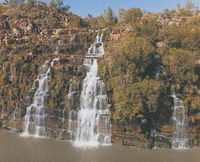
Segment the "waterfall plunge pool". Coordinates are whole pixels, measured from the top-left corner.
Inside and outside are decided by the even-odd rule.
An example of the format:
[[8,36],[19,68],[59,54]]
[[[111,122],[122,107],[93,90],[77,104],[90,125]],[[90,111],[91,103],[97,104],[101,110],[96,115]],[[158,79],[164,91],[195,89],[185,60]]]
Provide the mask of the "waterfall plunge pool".
[[149,150],[145,149],[138,149],[134,148],[115,145],[107,146],[102,146],[94,148],[86,149],[79,149],[73,146],[72,142],[54,140],[56,139],[46,138],[36,139],[31,137],[23,138],[18,134],[5,131],[0,131],[0,162],[170,162],[199,162],[200,148],[189,149],[185,150],[160,149]]

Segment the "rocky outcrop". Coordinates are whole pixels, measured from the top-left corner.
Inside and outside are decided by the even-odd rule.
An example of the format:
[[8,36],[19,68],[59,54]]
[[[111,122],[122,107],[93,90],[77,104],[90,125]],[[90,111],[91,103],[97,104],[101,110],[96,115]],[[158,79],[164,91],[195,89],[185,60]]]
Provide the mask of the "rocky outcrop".
[[[170,148],[173,135],[172,123],[169,119],[171,114],[172,101],[168,97],[173,89],[184,95],[180,96],[186,105],[189,116],[189,122],[192,126],[189,130],[191,138],[190,145],[199,145],[200,134],[198,125],[200,124],[198,106],[200,103],[198,86],[182,86],[183,82],[171,76],[171,72],[167,71],[169,58],[165,62],[161,62],[164,56],[166,57],[171,47],[176,48],[180,48],[182,37],[178,41],[174,36],[167,41],[169,33],[164,33],[174,26],[174,33],[176,33],[176,27],[188,23],[194,18],[194,24],[197,23],[194,16],[182,16],[163,14],[147,14],[137,20],[134,24],[120,24],[103,30],[105,38],[105,55],[98,59],[100,76],[106,81],[113,74],[113,79],[110,83],[106,82],[108,99],[111,106],[112,116],[112,142],[118,144],[143,148],[148,148],[159,147]],[[59,58],[60,59],[51,66],[50,78],[48,84],[47,102],[45,106],[45,130],[42,134],[50,137],[62,139],[70,139],[71,137],[69,130],[69,116],[76,117],[76,110],[80,108],[80,96],[82,81],[85,76],[85,72],[83,68],[83,59],[88,48],[95,38],[93,37],[101,30],[95,30],[87,28],[81,18],[75,15],[42,5],[38,2],[32,9],[24,9],[13,15],[12,9],[0,16],[0,106],[0,127],[18,132],[22,132],[24,128],[24,117],[28,107],[33,101],[33,97],[38,87],[38,83],[37,78],[45,61]],[[149,92],[152,96],[151,100],[158,96],[159,104],[144,101],[145,110],[141,110],[141,104],[133,108],[135,100],[130,102],[133,97],[143,95],[148,99],[142,92],[141,87],[146,88],[148,93],[148,85],[152,82],[151,86],[157,88],[157,84],[162,83],[161,94],[156,96],[158,91]],[[125,99],[118,111],[113,100],[113,93],[117,94],[115,100]],[[134,115],[137,119],[137,123],[119,121],[119,119],[126,121],[129,117]],[[151,119],[157,116],[164,116],[162,120],[157,120],[155,125],[158,128],[154,130],[154,120]],[[137,77],[133,76],[137,71],[144,70]],[[137,47],[131,51],[126,50],[127,47],[132,48],[133,45]],[[110,85],[115,83],[116,92]],[[122,78],[121,73],[128,72]],[[135,80],[139,80],[140,84],[135,84]],[[126,89],[133,89],[133,91],[122,91]],[[195,64],[199,65],[199,59],[197,59]],[[144,69],[143,67],[150,61],[148,66]],[[199,37],[195,37],[191,42],[195,41]],[[132,43],[126,41],[133,38]],[[195,67],[194,71],[199,71],[198,67]],[[125,86],[118,89],[124,82]],[[137,89],[141,94],[134,93]],[[199,44],[194,44],[196,50]],[[144,78],[149,81],[141,82]],[[94,27],[98,24],[94,20]],[[122,47],[123,42],[128,43]],[[158,110],[156,115],[155,106]],[[192,32],[199,33],[193,29]],[[117,64],[111,69],[114,63]],[[114,79],[119,76],[119,80]],[[134,82],[129,82],[132,78]],[[147,128],[144,132],[143,127]],[[136,57],[132,57],[135,53]],[[148,110],[149,103],[151,105]],[[147,115],[145,119],[143,115]]]
[[[45,107],[46,114],[48,114],[46,118],[46,132],[43,133],[48,136],[59,137],[61,133],[63,137],[68,135],[64,130],[67,128],[67,120],[62,120],[67,118],[69,110],[78,108],[79,102],[80,83],[85,75],[82,68],[83,58],[91,41],[93,41],[94,34],[87,29],[78,27],[73,28],[69,25],[74,23],[74,15],[59,12],[55,16],[57,21],[64,24],[54,29],[49,29],[45,21],[40,21],[42,17],[29,16],[25,13],[14,15],[4,15],[0,16],[0,55],[0,73],[1,71],[0,82],[1,87],[0,94],[0,117],[1,127],[14,130],[20,132],[22,132],[24,128],[24,118],[27,108],[33,101],[33,97],[38,85],[36,78],[42,66],[46,60],[52,60],[55,58],[59,58],[59,62],[55,63],[51,68],[51,71],[49,83],[48,101]],[[69,91],[77,91],[76,93],[72,93],[70,98]]]

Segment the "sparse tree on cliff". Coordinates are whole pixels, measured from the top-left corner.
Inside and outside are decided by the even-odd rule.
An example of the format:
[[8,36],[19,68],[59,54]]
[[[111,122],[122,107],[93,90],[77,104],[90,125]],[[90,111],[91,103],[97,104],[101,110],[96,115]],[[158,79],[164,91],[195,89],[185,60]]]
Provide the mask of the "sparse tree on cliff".
[[184,8],[189,10],[193,10],[196,9],[196,5],[194,4],[192,0],[185,0],[185,3]]
[[56,0],[56,4],[58,8],[62,8],[64,4],[62,0]]
[[131,22],[135,22],[137,19],[138,18],[143,16],[143,15],[142,11],[138,8],[130,8],[132,9],[127,10],[126,14],[124,16],[126,24],[127,23]]
[[51,8],[55,8],[60,9],[65,12],[68,12],[70,8],[70,6],[68,5],[64,5],[63,0],[51,0],[49,3],[49,7]]
[[117,20],[116,16],[115,16],[114,12],[111,7],[108,7],[105,11],[104,9],[103,17],[107,24],[112,25],[116,24]]
[[118,11],[118,21],[120,22],[124,22],[125,20],[125,18],[126,10],[122,8],[121,7]]
[[56,2],[53,0],[51,0],[49,3],[49,7],[52,8],[56,8]]
[[176,7],[178,11],[179,10],[181,9],[181,5],[178,3]]
[[10,7],[14,7],[18,6],[24,2],[21,0],[9,0],[5,2],[7,2],[7,3]]
[[31,8],[34,4],[34,0],[28,0],[27,2],[27,6]]

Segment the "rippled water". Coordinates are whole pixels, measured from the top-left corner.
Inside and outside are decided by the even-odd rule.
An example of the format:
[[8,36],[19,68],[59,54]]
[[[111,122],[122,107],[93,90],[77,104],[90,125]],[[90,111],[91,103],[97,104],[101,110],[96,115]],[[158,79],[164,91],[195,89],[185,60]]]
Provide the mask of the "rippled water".
[[99,147],[94,149],[85,149],[83,150],[75,148],[73,146],[70,142],[62,141],[58,141],[54,139],[35,139],[30,137],[26,138],[22,138],[17,134],[4,131],[0,131],[0,162],[199,162],[200,152],[200,148],[191,149],[179,151],[177,150],[167,150],[163,149],[157,150],[153,150],[137,149],[119,146],[114,145],[114,146]]

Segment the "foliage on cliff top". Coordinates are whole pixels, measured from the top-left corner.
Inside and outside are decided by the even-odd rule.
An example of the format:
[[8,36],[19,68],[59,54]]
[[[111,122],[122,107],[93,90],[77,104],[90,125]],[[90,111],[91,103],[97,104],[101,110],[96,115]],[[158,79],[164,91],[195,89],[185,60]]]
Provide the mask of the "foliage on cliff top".
[[0,4],[0,12],[2,16],[9,16],[9,18],[23,19],[27,19],[30,21],[34,20],[33,21],[39,25],[40,25],[47,29],[52,29],[65,27],[72,28],[70,27],[78,28],[87,26],[87,24],[78,16],[70,12],[69,11],[70,7],[68,6],[63,5],[62,1],[52,1],[48,3],[41,1],[30,0],[25,3],[22,1],[16,1],[12,0],[14,1],[8,1],[8,3],[2,4]]
[[[196,122],[195,114],[199,111],[200,107],[198,105],[199,101],[198,97],[200,92],[199,75],[200,68],[199,64],[200,56],[199,30],[200,20],[198,15],[178,17],[174,16],[165,18],[165,12],[164,15],[143,16],[134,23],[129,23],[129,25],[121,23],[122,24],[113,27],[111,35],[109,39],[106,43],[106,51],[105,60],[100,62],[100,74],[104,79],[108,88],[109,99],[113,106],[113,119],[121,121],[136,121],[141,123],[141,125],[147,121],[144,129],[148,131],[154,127],[158,128],[163,125],[171,122],[171,118],[173,102],[172,98],[170,96],[173,90],[182,95],[188,115],[192,115]],[[175,20],[178,19],[178,24]],[[103,62],[107,60],[107,63]]]

